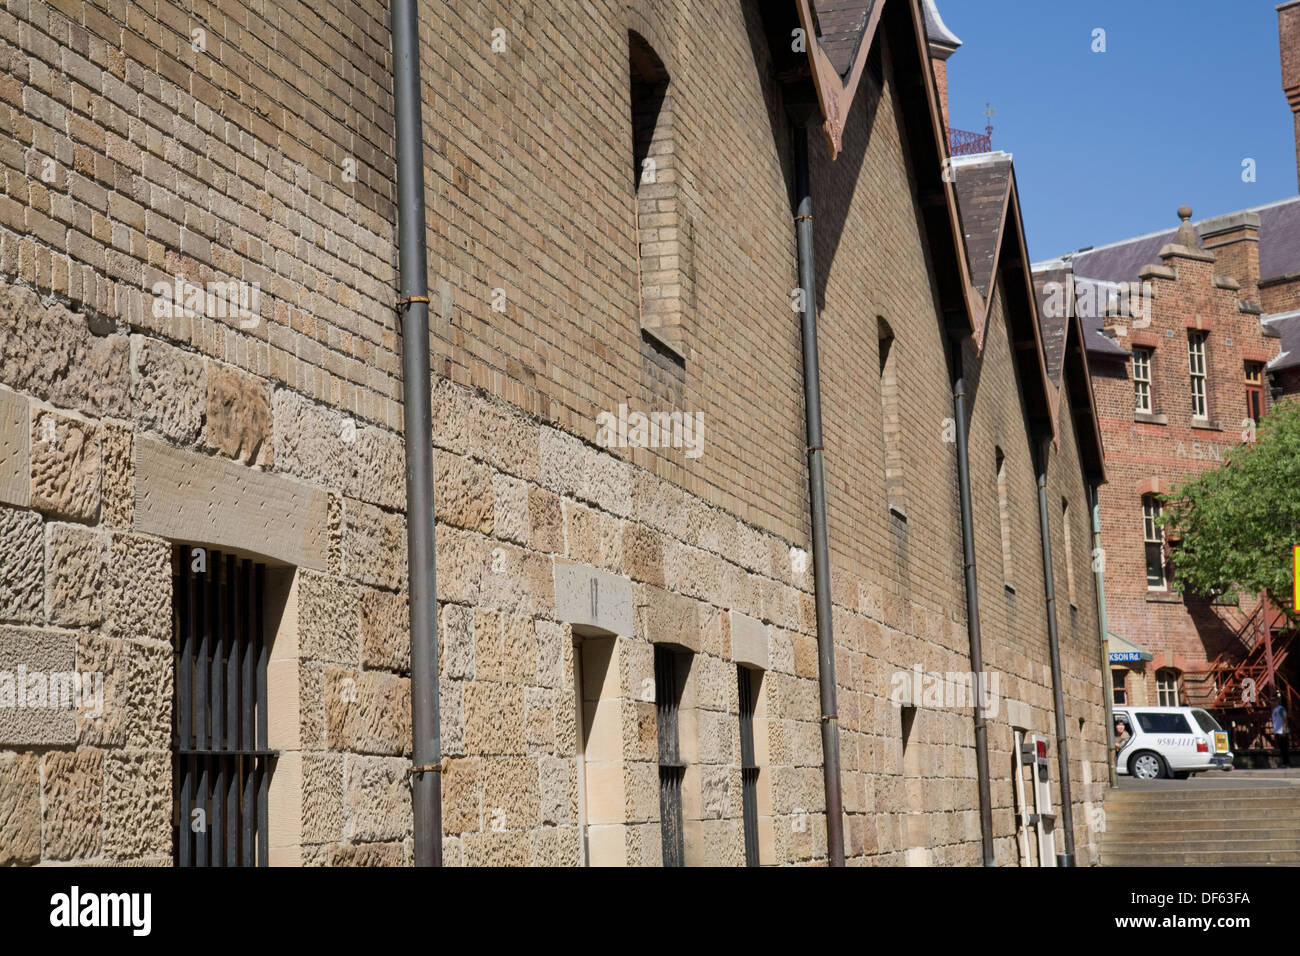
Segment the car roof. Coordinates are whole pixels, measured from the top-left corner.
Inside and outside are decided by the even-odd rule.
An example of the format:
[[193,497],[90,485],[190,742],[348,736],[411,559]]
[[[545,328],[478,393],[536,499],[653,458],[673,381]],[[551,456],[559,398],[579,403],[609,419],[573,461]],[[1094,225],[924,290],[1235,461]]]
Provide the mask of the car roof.
[[1122,710],[1129,711],[1175,712],[1184,712],[1194,710],[1205,710],[1201,707],[1185,706],[1157,706],[1135,705],[1115,705],[1114,709],[1118,711]]

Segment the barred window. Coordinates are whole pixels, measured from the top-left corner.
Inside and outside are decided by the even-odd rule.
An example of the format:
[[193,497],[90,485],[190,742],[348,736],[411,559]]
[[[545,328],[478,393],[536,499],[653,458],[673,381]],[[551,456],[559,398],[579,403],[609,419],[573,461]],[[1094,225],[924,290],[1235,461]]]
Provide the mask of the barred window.
[[176,866],[266,866],[268,861],[268,785],[275,753],[267,745],[267,644],[264,626],[266,566],[201,548],[177,546],[174,565],[173,640],[174,657],[173,766],[174,819],[173,859]]
[[1153,349],[1137,347],[1133,351],[1133,376],[1135,395],[1135,409],[1140,412],[1149,413],[1153,410],[1151,384],[1151,366]]
[[654,651],[655,691],[659,757],[660,811],[663,863],[665,867],[684,867],[684,852],[682,798],[682,784],[686,768],[680,752],[679,735],[679,716],[682,676],[688,656],[664,645],[656,645]]
[[762,678],[761,672],[738,665],[739,707],[743,827],[746,866],[755,867],[760,865],[758,830],[757,786],[759,770],[756,763],[754,740],[754,717],[758,685]]

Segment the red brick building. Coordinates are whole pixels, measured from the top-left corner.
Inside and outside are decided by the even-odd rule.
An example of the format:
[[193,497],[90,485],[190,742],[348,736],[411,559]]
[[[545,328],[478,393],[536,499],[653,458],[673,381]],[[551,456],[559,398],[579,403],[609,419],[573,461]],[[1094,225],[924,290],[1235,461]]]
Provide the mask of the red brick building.
[[[1188,703],[1219,708],[1235,718],[1244,717],[1240,665],[1263,652],[1263,633],[1274,625],[1250,594],[1212,602],[1179,595],[1172,587],[1172,561],[1178,545],[1156,526],[1163,495],[1185,478],[1218,465],[1231,445],[1254,439],[1254,425],[1276,401],[1300,392],[1300,196],[1193,223],[1191,208],[1180,207],[1177,228],[1078,251],[1033,267],[1044,321],[1063,311],[1081,319],[1105,445],[1109,482],[1100,492],[1101,537],[1104,544],[1105,601],[1115,701],[1154,704]],[[1283,85],[1296,116],[1298,158],[1300,162],[1300,1],[1278,7]],[[1253,688],[1260,699],[1269,700],[1271,680]]]

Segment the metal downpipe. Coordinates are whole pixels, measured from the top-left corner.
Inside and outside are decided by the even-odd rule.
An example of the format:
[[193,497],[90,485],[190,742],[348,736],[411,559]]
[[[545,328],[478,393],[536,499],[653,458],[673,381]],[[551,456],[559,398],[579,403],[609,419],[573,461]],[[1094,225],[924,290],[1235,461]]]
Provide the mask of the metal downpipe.
[[417,0],[392,0],[390,11],[392,35],[400,289],[398,303],[402,353],[406,465],[410,633],[411,641],[413,767],[411,771],[415,866],[442,866],[441,765],[438,708],[438,651],[433,486],[431,389],[428,350],[428,302],[423,163],[422,108],[418,46]]
[[1040,537],[1043,562],[1050,661],[1060,782],[1061,810],[1064,827],[1065,853],[1059,857],[1062,866],[1074,866],[1075,845],[1069,769],[1068,740],[1062,682],[1057,611],[1050,533],[1047,476],[1051,438],[1040,439],[1037,457],[1037,490],[1040,524]]
[[1102,681],[1105,699],[1107,754],[1109,785],[1113,788],[1117,787],[1116,755],[1114,743],[1114,695],[1107,646],[1108,627],[1104,583],[1104,553],[1101,543],[1101,532],[1099,487],[1093,483],[1089,488],[1093,548],[1092,561],[1095,572],[1099,635],[1099,647]]
[[829,559],[816,319],[816,280],[807,134],[806,126],[792,122],[794,155],[795,219],[800,287],[803,298],[801,325],[810,502],[813,545],[815,599],[818,645],[818,678],[820,693],[828,859],[831,866],[845,866],[843,819]]
[[965,588],[967,601],[968,631],[973,679],[977,687],[974,703],[974,723],[977,777],[983,862],[985,866],[995,866],[987,737],[986,697],[978,596],[970,482],[965,381],[963,371],[962,338],[954,334],[951,340],[955,426]]

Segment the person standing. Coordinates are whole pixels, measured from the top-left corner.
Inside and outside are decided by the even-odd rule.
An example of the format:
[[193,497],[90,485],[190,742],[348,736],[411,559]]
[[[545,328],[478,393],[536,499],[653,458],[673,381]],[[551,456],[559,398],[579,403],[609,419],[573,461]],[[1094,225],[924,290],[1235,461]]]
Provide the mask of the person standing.
[[1283,767],[1289,766],[1289,732],[1287,724],[1287,711],[1280,697],[1272,710],[1271,720],[1273,732],[1277,746],[1280,752]]

